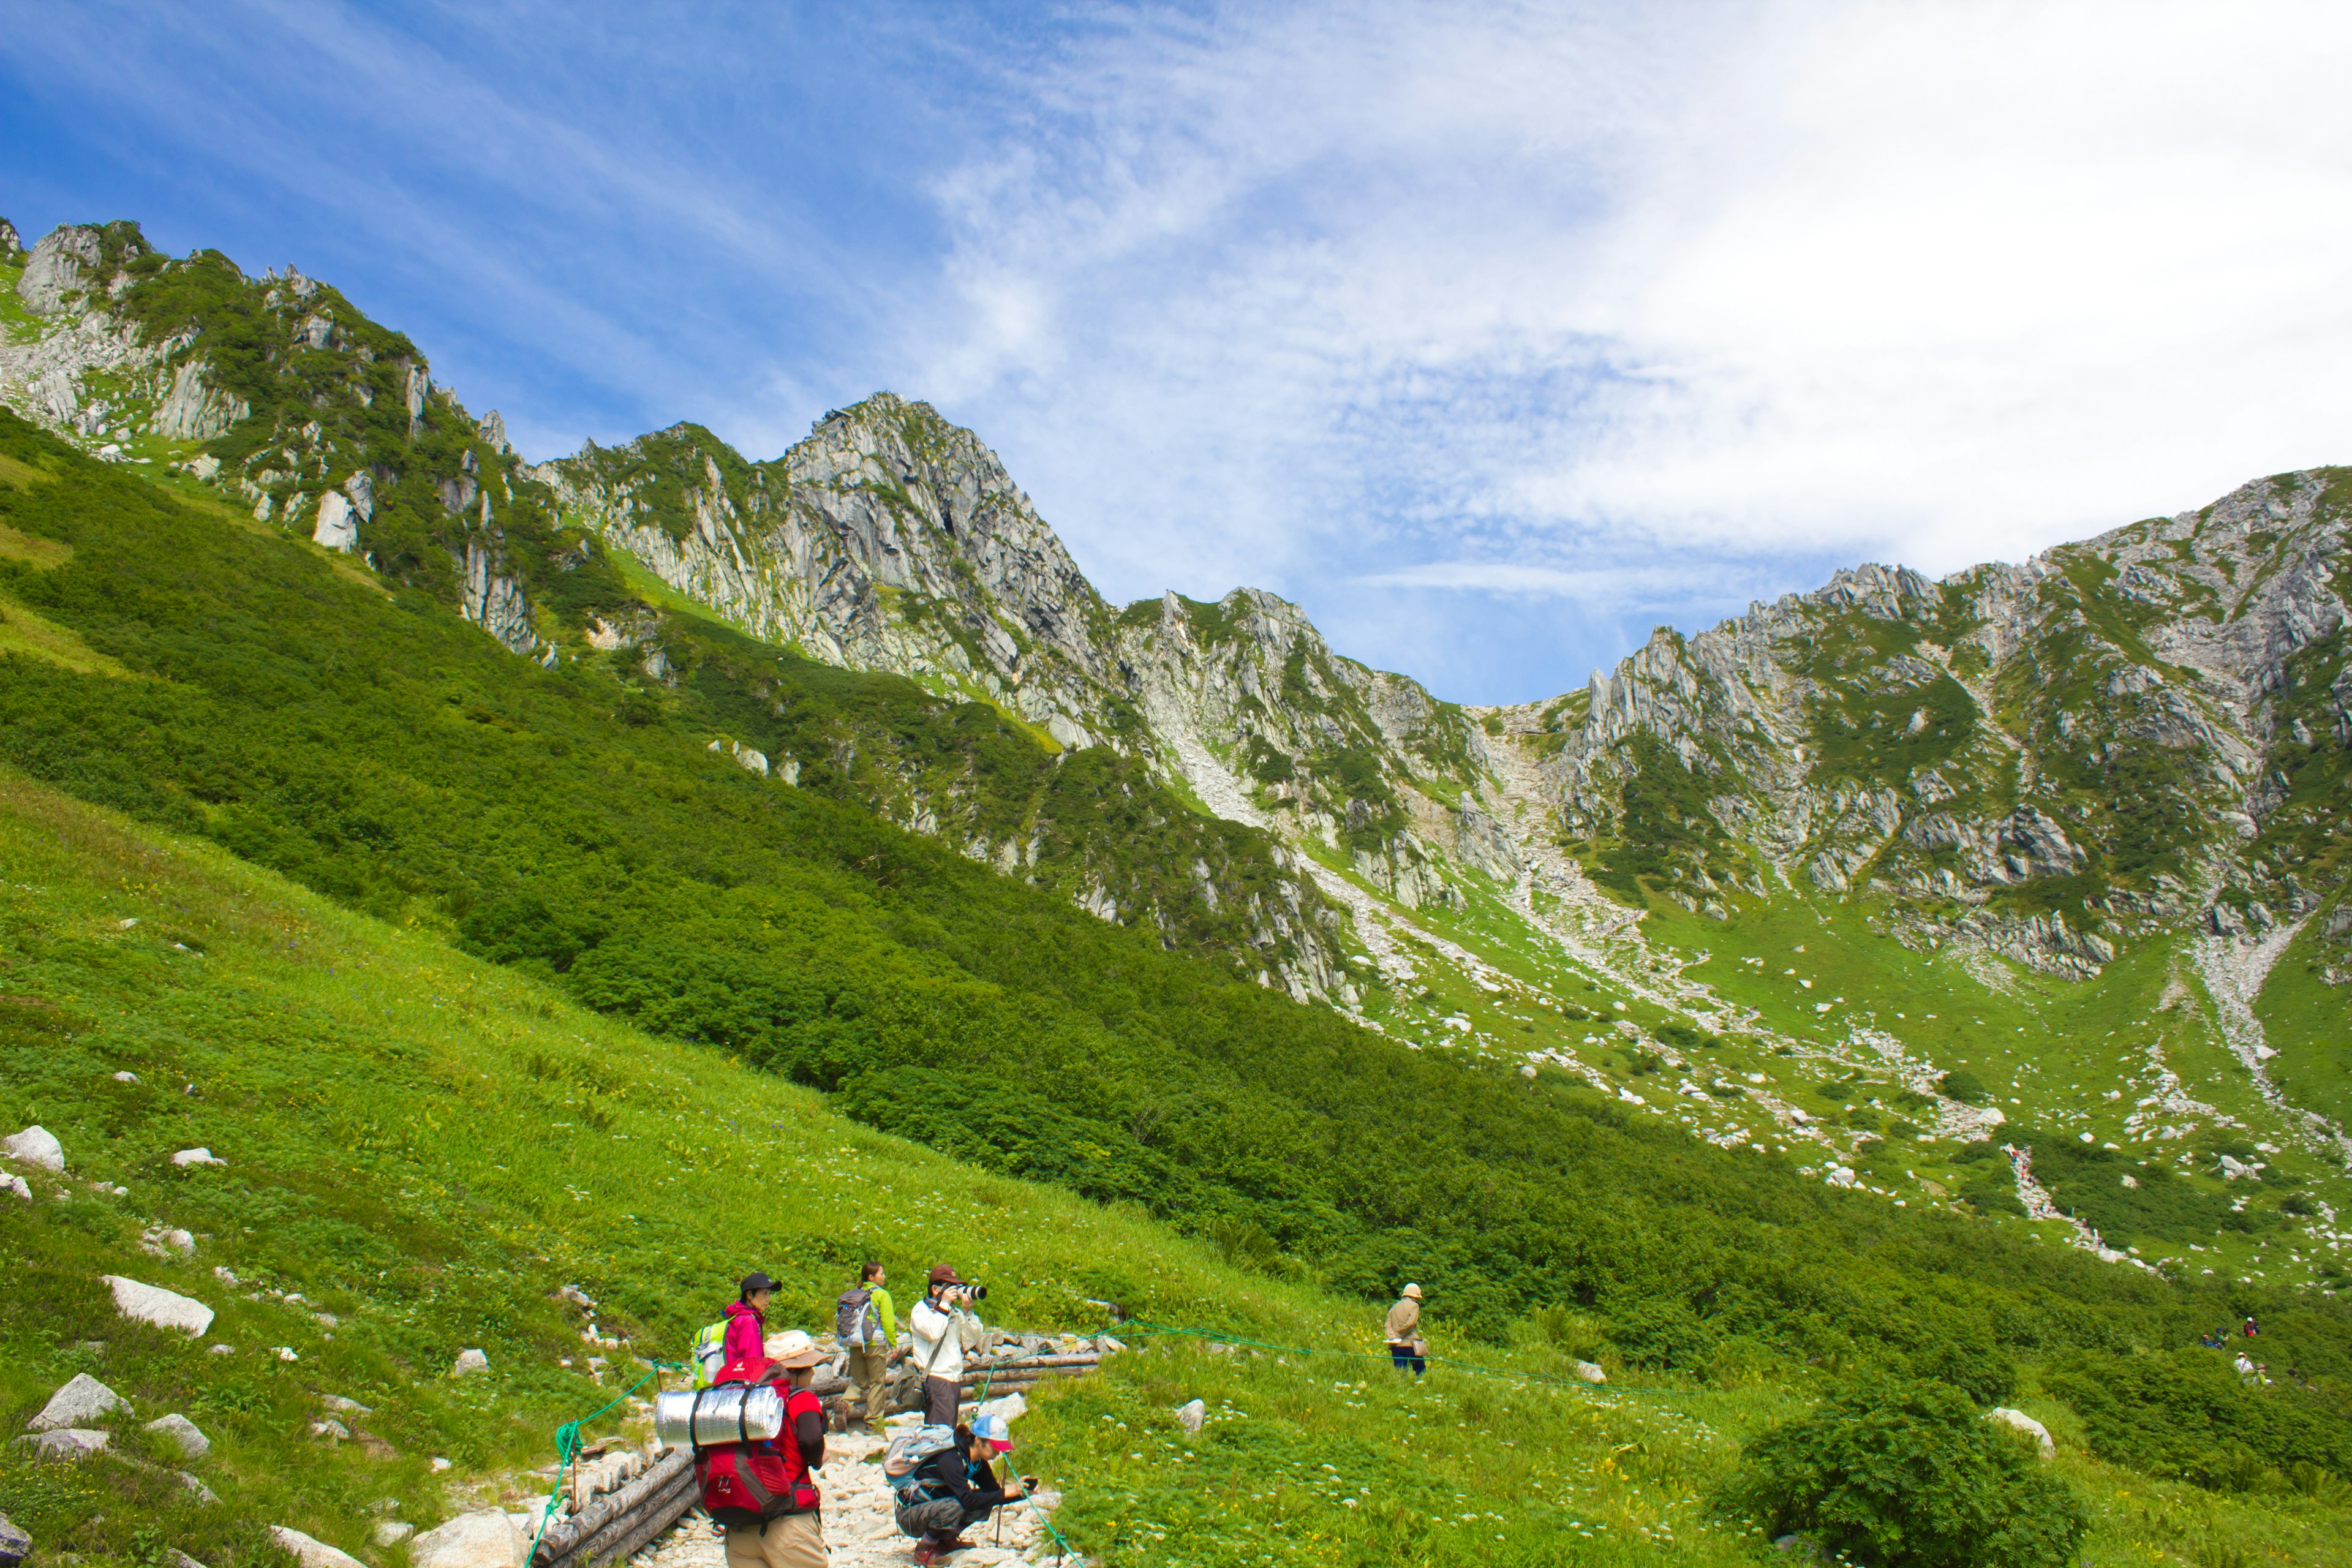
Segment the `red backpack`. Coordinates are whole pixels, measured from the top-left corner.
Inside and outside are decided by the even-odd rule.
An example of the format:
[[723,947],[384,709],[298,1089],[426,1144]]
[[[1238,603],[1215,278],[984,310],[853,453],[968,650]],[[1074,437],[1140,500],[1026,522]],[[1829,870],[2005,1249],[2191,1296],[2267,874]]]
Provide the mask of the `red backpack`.
[[[714,1521],[723,1525],[759,1525],[782,1515],[814,1511],[820,1506],[820,1497],[800,1449],[794,1429],[799,1414],[822,1412],[822,1402],[806,1390],[789,1390],[780,1382],[779,1392],[784,1394],[784,1416],[782,1432],[776,1438],[696,1447],[695,1462],[702,1504]],[[716,1385],[765,1382],[765,1363],[751,1367],[739,1362],[724,1367]]]

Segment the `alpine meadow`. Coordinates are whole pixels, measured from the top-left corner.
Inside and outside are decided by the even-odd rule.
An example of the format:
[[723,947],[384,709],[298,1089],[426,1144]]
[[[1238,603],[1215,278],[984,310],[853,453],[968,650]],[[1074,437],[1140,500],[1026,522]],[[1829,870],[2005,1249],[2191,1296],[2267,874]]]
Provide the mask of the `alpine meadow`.
[[[541,1519],[572,1436],[645,1447],[653,1390],[754,1266],[779,1281],[770,1326],[821,1329],[863,1259],[909,1283],[951,1259],[1004,1331],[1116,1342],[1096,1371],[1032,1389],[1018,1458],[1059,1495],[1026,1557],[1116,1564],[1851,1563],[1883,1567],[2352,1563],[2352,1309],[2343,1298],[2352,1177],[2352,469],[2275,474],[2201,508],[1941,579],[1867,564],[1688,637],[1667,629],[1581,689],[1524,706],[1462,706],[1349,658],[1272,594],[1106,603],[992,451],[923,402],[878,392],[762,461],[688,424],[534,466],[435,380],[424,349],[312,278],[160,252],[119,221],[0,243],[0,1507],[38,1563],[275,1564],[299,1538],[396,1568],[444,1521],[497,1510]],[[81,1458],[28,1427],[79,1373],[112,1392]],[[1391,1366],[1380,1314],[1409,1281],[1426,1293],[1427,1377]],[[124,1314],[117,1277],[189,1297],[215,1313],[196,1335]],[[203,1429],[200,1458],[152,1422],[172,1413]]]

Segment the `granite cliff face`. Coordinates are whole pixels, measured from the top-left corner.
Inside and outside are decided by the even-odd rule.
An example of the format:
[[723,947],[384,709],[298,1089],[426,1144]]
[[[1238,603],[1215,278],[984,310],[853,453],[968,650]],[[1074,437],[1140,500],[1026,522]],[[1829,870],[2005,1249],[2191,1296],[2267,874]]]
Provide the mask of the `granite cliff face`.
[[[1691,908],[1720,915],[1797,881],[1833,895],[1865,889],[1893,900],[1894,927],[1913,940],[1971,942],[2054,973],[2090,975],[2129,939],[2193,916],[2216,930],[2302,913],[2318,900],[2265,845],[2296,839],[2312,824],[2280,819],[2306,763],[2330,773],[2347,723],[2343,664],[2347,500],[2342,474],[2327,469],[2262,479],[2204,509],[2134,524],[2016,566],[1982,565],[1934,583],[1915,573],[1869,565],[1685,639],[1668,631],[1570,698],[1495,711],[1511,744],[1539,756],[1531,795],[1601,874],[1629,893],[1637,881]],[[2307,718],[2284,711],[2284,693],[2301,693]]]

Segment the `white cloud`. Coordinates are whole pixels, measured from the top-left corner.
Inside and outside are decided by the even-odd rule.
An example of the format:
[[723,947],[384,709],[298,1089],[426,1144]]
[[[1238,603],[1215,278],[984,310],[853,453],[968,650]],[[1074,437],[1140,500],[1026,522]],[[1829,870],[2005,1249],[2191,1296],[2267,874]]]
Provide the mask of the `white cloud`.
[[[1785,5],[1566,14],[1550,7],[1354,5],[1182,22],[1123,13],[1008,89],[1007,127],[938,187],[956,242],[948,279],[967,323],[908,355],[916,381],[989,434],[1108,586],[1129,593],[1264,581],[1314,605],[1340,584],[1606,598],[1610,583],[1711,604],[1731,578],[1801,588],[1825,553],[1948,569],[2205,500],[2254,474],[2352,454],[2352,296],[2341,280],[2352,243],[2352,13],[2323,6],[2058,5]],[[1510,649],[1495,648],[1486,673],[1512,684]],[[1406,645],[1363,651],[1411,668]]]

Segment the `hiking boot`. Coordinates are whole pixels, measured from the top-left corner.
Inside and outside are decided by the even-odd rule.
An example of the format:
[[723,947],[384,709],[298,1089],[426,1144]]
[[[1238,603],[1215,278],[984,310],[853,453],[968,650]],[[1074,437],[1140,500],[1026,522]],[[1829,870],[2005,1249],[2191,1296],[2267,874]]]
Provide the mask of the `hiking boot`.
[[913,1554],[914,1562],[924,1568],[928,1568],[938,1562],[939,1551],[928,1542],[919,1543],[915,1548]]

